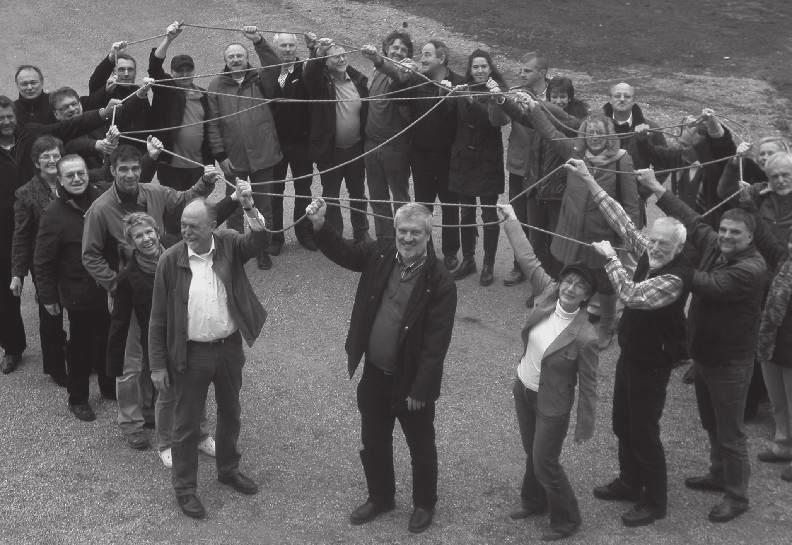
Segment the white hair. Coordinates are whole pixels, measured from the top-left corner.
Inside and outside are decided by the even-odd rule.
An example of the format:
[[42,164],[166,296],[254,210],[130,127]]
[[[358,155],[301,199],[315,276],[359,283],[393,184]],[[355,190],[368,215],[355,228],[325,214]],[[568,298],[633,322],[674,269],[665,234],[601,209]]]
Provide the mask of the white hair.
[[788,164],[792,165],[792,153],[785,151],[780,151],[773,154],[767,158],[765,165],[764,170],[767,171],[772,168],[784,164]]
[[296,34],[292,33],[276,33],[273,37],[273,43],[278,44],[281,40],[286,38],[289,37],[293,38],[295,42],[297,42],[297,38]]
[[432,230],[432,213],[427,207],[422,204],[411,202],[412,203],[407,203],[398,208],[394,216],[394,227],[403,219],[412,219],[419,222],[424,223],[424,228],[427,233],[431,234]]
[[678,219],[667,216],[661,216],[654,221],[653,226],[664,226],[672,229],[679,248],[680,248],[685,244],[687,236],[687,231],[684,225]]

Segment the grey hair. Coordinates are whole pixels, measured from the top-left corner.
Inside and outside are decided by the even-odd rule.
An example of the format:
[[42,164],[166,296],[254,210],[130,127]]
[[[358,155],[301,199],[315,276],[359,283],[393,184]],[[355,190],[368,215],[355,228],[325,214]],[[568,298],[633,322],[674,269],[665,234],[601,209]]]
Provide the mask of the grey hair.
[[424,223],[426,233],[431,234],[432,230],[432,212],[424,205],[412,202],[403,205],[397,210],[394,216],[394,228],[403,219],[410,219]]
[[654,221],[653,226],[665,226],[673,229],[675,237],[680,249],[685,244],[687,236],[687,231],[683,223],[677,219],[669,216],[661,216]]
[[764,169],[766,171],[773,167],[778,163],[784,162],[792,165],[792,153],[785,151],[781,151],[771,155],[766,161]]
[[289,37],[293,37],[295,42],[297,42],[297,38],[296,34],[292,33],[285,32],[282,32],[274,34],[272,41],[277,44],[282,38]]

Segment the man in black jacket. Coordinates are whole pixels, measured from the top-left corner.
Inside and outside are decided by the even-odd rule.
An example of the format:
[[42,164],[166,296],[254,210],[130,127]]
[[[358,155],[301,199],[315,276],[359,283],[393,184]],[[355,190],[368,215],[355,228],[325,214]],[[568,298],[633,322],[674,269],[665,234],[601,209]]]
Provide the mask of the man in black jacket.
[[437,456],[434,425],[435,401],[439,397],[444,358],[450,343],[457,301],[456,286],[444,264],[437,259],[429,242],[431,237],[431,213],[422,205],[411,202],[399,208],[395,216],[395,243],[357,243],[343,239],[325,220],[326,205],[321,198],[308,207],[308,217],[313,224],[317,246],[329,258],[340,266],[361,273],[346,342],[350,379],[365,354],[364,371],[357,390],[357,399],[361,417],[361,437],[363,445],[360,455],[368,487],[368,499],[350,514],[351,524],[363,524],[394,508],[395,483],[392,446],[394,420],[399,420],[410,450],[413,473],[413,510],[408,529],[414,533],[422,532],[431,524],[437,499]]
[[12,372],[20,362],[22,353],[26,347],[25,333],[20,311],[20,298],[13,295],[8,288],[11,280],[11,264],[12,238],[14,230],[14,206],[16,190],[33,177],[35,171],[31,156],[31,148],[34,141],[40,135],[50,133],[65,140],[86,132],[103,124],[103,119],[110,116],[109,110],[92,111],[71,120],[49,125],[28,124],[23,127],[18,126],[13,102],[8,97],[0,96],[0,345],[5,353],[0,368],[4,374]]
[[705,476],[686,478],[685,485],[691,489],[724,492],[724,499],[709,512],[711,522],[727,522],[748,510],[747,488],[750,471],[743,417],[747,394],[753,369],[762,306],[767,280],[767,268],[764,260],[754,246],[753,238],[756,225],[754,217],[741,209],[728,210],[721,218],[717,233],[697,214],[680,199],[669,192],[656,179],[651,169],[637,170],[638,181],[658,197],[658,207],[667,214],[677,218],[685,224],[689,239],[701,256],[698,268],[694,273],[691,290],[693,295],[689,311],[690,354],[694,360],[696,397],[702,425],[708,433],[710,445],[710,470]]

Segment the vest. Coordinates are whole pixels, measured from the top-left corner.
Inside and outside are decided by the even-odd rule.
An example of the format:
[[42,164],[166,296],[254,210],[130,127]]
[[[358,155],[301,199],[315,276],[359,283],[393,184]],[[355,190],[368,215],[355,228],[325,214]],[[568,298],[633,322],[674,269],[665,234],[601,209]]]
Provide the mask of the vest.
[[632,365],[640,365],[644,367],[670,367],[679,359],[687,357],[687,340],[685,307],[691,287],[694,270],[682,253],[678,255],[666,265],[650,272],[648,255],[646,251],[639,259],[633,281],[637,283],[650,278],[667,274],[679,277],[683,283],[683,293],[671,304],[658,309],[637,309],[625,307],[618,328],[618,339],[625,361]]

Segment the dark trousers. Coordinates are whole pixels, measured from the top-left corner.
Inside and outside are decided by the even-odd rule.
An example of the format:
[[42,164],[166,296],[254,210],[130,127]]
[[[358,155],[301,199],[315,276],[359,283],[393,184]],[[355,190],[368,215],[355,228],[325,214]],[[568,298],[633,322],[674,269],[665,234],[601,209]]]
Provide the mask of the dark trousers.
[[[273,224],[272,204],[270,196],[257,194],[257,192],[264,193],[270,193],[272,188],[272,184],[261,184],[264,182],[269,182],[273,180],[273,168],[268,168],[250,172],[233,170],[233,175],[228,181],[235,185],[237,178],[247,179],[253,184],[252,188],[254,204],[265,219],[268,226]],[[239,207],[226,219],[226,224],[229,229],[234,229],[241,233],[244,233],[244,226],[241,207]],[[230,195],[235,191],[231,186],[226,186],[226,195]],[[265,248],[262,253],[267,253]]]
[[[561,201],[537,200],[535,192],[526,199],[526,223],[552,232],[556,231],[561,205]],[[551,254],[550,247],[553,236],[531,229],[529,239],[542,266],[552,277],[557,279],[564,265]]]
[[80,404],[87,403],[89,398],[89,381],[92,371],[96,370],[100,389],[104,393],[111,395],[115,390],[115,378],[106,376],[106,350],[110,319],[107,308],[99,310],[68,311],[70,340],[68,344],[68,380],[67,387],[70,404]]
[[398,418],[410,451],[412,466],[413,488],[412,498],[415,506],[430,509],[436,504],[438,472],[434,422],[435,408],[433,402],[428,402],[422,410],[408,411],[403,401],[395,410],[392,404],[393,377],[367,362],[357,390],[358,407],[361,415],[361,435],[363,447],[360,455],[368,486],[369,500],[378,503],[392,503],[395,493],[395,482],[392,445],[394,423]]
[[437,197],[441,203],[442,224],[450,227],[442,227],[442,252],[444,256],[456,256],[460,248],[460,232],[458,226],[460,222],[459,217],[458,196],[448,189],[448,178],[450,158],[450,150],[440,151],[431,151],[412,148],[411,155],[411,163],[415,200],[419,202],[434,203]]
[[537,402],[538,394],[524,386],[518,377],[514,382],[513,393],[520,434],[526,457],[526,467],[521,489],[521,500],[524,506],[530,509],[549,510],[551,527],[564,533],[570,532],[580,525],[581,519],[577,500],[564,470],[559,461],[564,441],[567,435],[570,417],[569,413],[558,416],[546,416],[538,410]]
[[66,334],[63,328],[63,313],[54,316],[49,314],[43,304],[39,303],[38,306],[40,339],[42,354],[43,368],[43,372],[55,378],[66,378],[66,362],[65,360],[67,343],[66,340]]
[[172,453],[173,458],[172,483],[177,496],[195,493],[197,486],[198,456],[198,444],[202,438],[200,426],[209,387],[213,383],[217,408],[216,441],[216,464],[218,476],[229,476],[238,472],[240,456],[237,446],[240,429],[241,408],[239,399],[244,361],[241,336],[238,330],[223,342],[215,343],[187,342],[187,365],[185,371],[173,373],[173,387],[176,400],[174,418]]
[[[21,315],[21,298],[15,296],[8,288],[11,278],[11,263],[10,256],[2,256],[0,260],[0,345],[6,354],[21,355],[27,346],[24,326]],[[10,254],[10,249],[6,253]]]
[[[169,164],[159,163],[157,166],[157,177],[160,184],[169,187],[178,191],[184,191],[191,188],[203,174],[204,170],[202,167],[186,168],[180,168],[174,167]],[[180,224],[181,214],[184,207],[180,206],[175,210],[168,212],[167,210],[164,215],[164,226],[167,233],[178,235],[180,236]]]
[[364,158],[366,178],[370,199],[374,201],[383,201],[394,200],[393,204],[386,202],[370,202],[371,208],[376,215],[374,219],[376,236],[378,240],[392,240],[396,237],[393,222],[393,216],[395,212],[402,204],[410,201],[409,188],[410,166],[410,148],[406,140],[398,139],[378,148],[381,143],[366,139],[364,150],[367,154]]
[[[303,150],[295,150],[283,146],[284,159],[273,168],[273,176],[275,180],[282,180],[286,178],[287,172],[287,167],[290,167],[292,177],[295,178],[306,175],[310,175],[313,171],[313,164],[307,157],[307,152]],[[312,176],[293,181],[294,193],[293,221],[296,222],[304,213],[311,200],[311,192]],[[279,195],[271,197],[273,222],[272,229],[279,230],[283,228],[284,213],[283,208],[283,194],[286,186],[285,182],[270,185],[267,192]],[[285,240],[284,233],[273,233],[270,242],[283,244]],[[302,224],[294,227],[299,238],[301,230],[308,226],[305,219]]]
[[616,366],[612,415],[612,424],[614,433],[618,439],[618,452],[620,472],[620,479],[627,484],[638,489],[643,489],[642,501],[650,507],[665,512],[667,505],[667,478],[665,454],[660,435],[660,423],[666,399],[666,390],[671,371],[670,367],[644,367],[629,361],[620,356]]
[[[328,205],[326,220],[330,226],[340,234],[343,234],[343,222],[338,200],[342,181],[346,183],[346,188],[350,198],[361,200],[357,202],[350,202],[350,218],[354,238],[358,239],[368,232],[369,226],[366,214],[367,206],[365,191],[365,171],[363,159],[358,159],[345,166],[321,175],[321,182],[323,189],[323,197]],[[317,163],[319,170],[323,171],[358,157],[363,153],[363,143],[359,143],[349,148],[336,148],[330,161]]]
[[[495,224],[483,227],[484,235],[483,247],[484,251],[484,264],[493,265],[495,258],[500,230],[500,224]],[[470,227],[461,227],[461,243],[463,257],[471,257],[475,256],[476,240],[478,233],[478,227],[472,226]],[[490,206],[497,204],[498,195],[484,195],[478,197],[480,205],[491,205],[480,209],[482,222],[487,223],[497,222],[499,218],[496,209]],[[471,225],[476,223],[476,208],[472,206],[461,207],[460,221],[461,225]],[[476,205],[476,196],[459,195],[459,203],[469,205]]]
[[754,366],[753,358],[749,361],[733,362],[718,366],[695,364],[695,389],[700,419],[703,427],[708,433],[710,444],[710,472],[713,478],[723,486],[726,500],[743,505],[748,503],[747,490],[750,473],[750,466],[744,424],[744,412],[747,394]]

